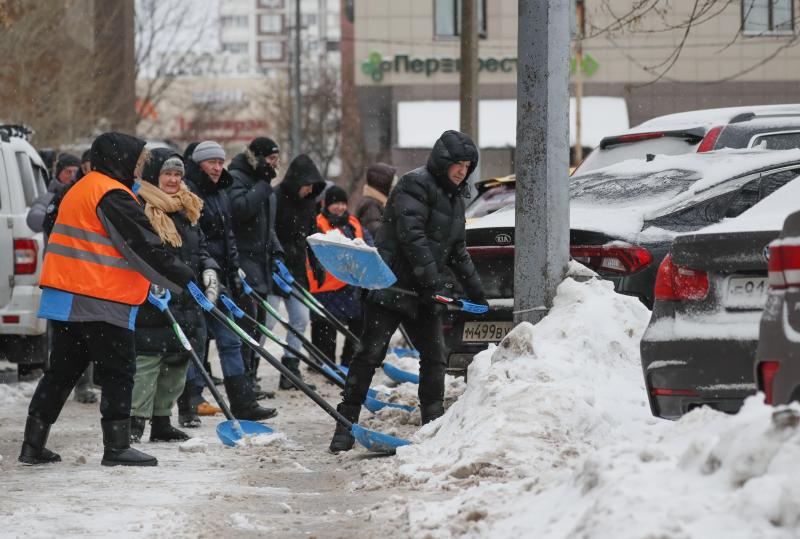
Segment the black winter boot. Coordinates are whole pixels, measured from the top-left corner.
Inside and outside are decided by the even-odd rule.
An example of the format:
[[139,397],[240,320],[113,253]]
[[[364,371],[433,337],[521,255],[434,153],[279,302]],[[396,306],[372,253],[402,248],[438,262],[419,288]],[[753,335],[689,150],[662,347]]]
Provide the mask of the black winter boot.
[[151,420],[150,442],[154,442],[165,441],[163,442],[181,441],[185,441],[191,438],[187,434],[171,425],[169,416],[154,416]]
[[[297,377],[304,381],[301,373],[299,367],[300,360],[295,357],[283,357],[280,362],[288,368]],[[283,390],[288,390],[297,389],[291,381],[281,374],[279,382],[279,388]],[[311,390],[316,390],[316,386],[314,384],[306,382],[306,384]]]
[[101,464],[105,466],[115,466],[119,465],[128,466],[156,466],[158,463],[156,458],[138,450],[130,447],[130,418],[118,420],[101,419],[101,424],[103,433],[104,453]]
[[[351,450],[355,444],[355,439],[348,428],[338,422],[329,447],[329,451],[334,454]],[[337,407],[337,411],[342,414],[346,418],[353,423],[357,423],[362,406],[349,404],[342,402]]]
[[430,403],[421,404],[420,408],[421,418],[421,424],[424,425],[444,415],[443,401],[435,401]]
[[236,419],[252,420],[254,421],[265,420],[277,415],[276,409],[261,407],[257,402],[252,390],[252,386],[249,377],[244,374],[239,376],[228,377],[224,379],[224,383],[230,404],[231,411]]
[[269,391],[263,390],[254,374],[251,373],[247,375],[251,383],[253,392],[256,400],[274,399],[276,395],[274,391]]
[[50,463],[62,461],[59,455],[45,448],[51,425],[33,416],[28,416],[25,428],[24,437],[20,455],[18,459],[21,463],[33,465]]
[[199,428],[201,425],[201,421],[197,413],[196,404],[192,394],[192,384],[186,383],[183,391],[177,401],[179,414],[179,426],[186,428]]
[[146,423],[146,418],[140,417],[132,416],[130,420],[131,421],[130,436],[130,443],[140,443],[143,435]]

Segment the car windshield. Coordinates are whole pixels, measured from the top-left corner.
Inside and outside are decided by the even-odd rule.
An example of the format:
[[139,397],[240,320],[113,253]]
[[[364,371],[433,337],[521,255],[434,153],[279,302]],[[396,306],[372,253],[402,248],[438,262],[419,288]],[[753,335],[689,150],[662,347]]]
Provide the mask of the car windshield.
[[689,189],[691,185],[700,179],[701,175],[698,171],[683,169],[670,169],[643,174],[637,174],[625,175],[602,172],[593,173],[571,178],[569,187],[570,197],[573,202],[592,204],[600,203],[604,205],[635,205],[646,200],[661,199],[668,200]]
[[465,218],[470,219],[479,218],[494,212],[514,202],[515,194],[515,184],[511,182],[492,187],[481,193],[465,212]]

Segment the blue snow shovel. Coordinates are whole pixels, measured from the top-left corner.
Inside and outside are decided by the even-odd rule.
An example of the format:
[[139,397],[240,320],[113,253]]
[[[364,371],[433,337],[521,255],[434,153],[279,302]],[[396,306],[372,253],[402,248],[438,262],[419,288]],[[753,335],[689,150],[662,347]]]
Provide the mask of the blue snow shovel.
[[257,353],[301,391],[319,406],[338,423],[350,430],[355,439],[363,446],[370,451],[387,454],[394,454],[398,447],[411,444],[411,442],[382,433],[370,430],[350,421],[340,413],[285,366],[262,347],[232,320],[227,317],[207,299],[196,283],[191,282],[187,285],[187,289],[199,305],[218,321],[232,330],[240,339],[244,343]]
[[406,383],[419,384],[420,380],[419,375],[405,371],[390,363],[384,361],[382,364],[382,368],[384,372],[389,378],[398,383]]
[[[243,318],[254,324],[261,333],[291,354],[301,360],[314,370],[339,387],[345,389],[345,380],[341,375],[325,364],[318,364],[310,359],[276,335],[265,326],[244,311],[230,298],[221,294],[220,299],[231,314],[236,318]],[[406,405],[381,401],[378,397],[382,396],[377,390],[370,388],[365,406],[370,410],[374,412],[385,407],[397,408],[409,412],[413,412],[415,408]]]
[[234,417],[226,403],[217,389],[208,373],[179,325],[167,305],[172,296],[167,289],[163,297],[159,297],[150,292],[147,300],[166,315],[176,336],[184,348],[190,355],[196,369],[201,373],[207,386],[222,410],[227,420],[217,425],[216,430],[218,436],[224,445],[234,447],[237,441],[246,436],[274,433],[273,429],[265,425],[256,422],[245,420],[238,420]]

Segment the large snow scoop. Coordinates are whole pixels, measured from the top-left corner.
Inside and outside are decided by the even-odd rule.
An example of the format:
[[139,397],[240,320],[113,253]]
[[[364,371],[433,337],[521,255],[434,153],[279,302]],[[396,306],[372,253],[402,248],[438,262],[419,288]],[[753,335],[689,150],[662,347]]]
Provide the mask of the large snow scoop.
[[369,451],[387,454],[394,454],[397,448],[404,445],[409,445],[411,442],[382,433],[370,430],[350,421],[340,413],[285,366],[262,347],[232,320],[227,317],[207,299],[201,290],[193,281],[187,285],[187,289],[200,306],[220,322],[228,327],[248,346],[257,353],[301,391],[319,406],[337,422],[350,430],[356,440]]
[[273,429],[265,425],[256,422],[245,420],[238,420],[234,417],[227,404],[218,391],[211,378],[179,325],[168,307],[171,295],[167,289],[163,297],[156,296],[152,292],[148,294],[148,301],[166,315],[174,333],[184,348],[189,354],[197,370],[201,373],[207,386],[222,410],[227,420],[217,425],[216,430],[218,436],[224,445],[234,447],[237,441],[247,436],[274,433]]
[[[297,357],[332,383],[343,389],[345,385],[345,379],[337,372],[324,363],[320,364],[313,361],[298,350],[276,335],[265,326],[244,311],[230,298],[223,294],[219,298],[231,314],[236,318],[243,318],[254,324],[261,333],[291,354]],[[379,397],[385,395],[370,387],[365,405],[372,412],[387,407],[401,409],[408,412],[413,412],[415,408],[406,405],[381,401]]]
[[389,378],[398,383],[406,383],[419,384],[420,380],[419,375],[405,371],[388,362],[384,361],[382,364],[382,368],[384,372]]
[[[355,344],[360,346],[360,340],[312,294],[298,283],[280,260],[276,260],[276,265],[278,269],[279,278],[275,279],[278,284],[285,292],[291,293],[293,288],[293,295],[298,298],[301,302],[313,304],[315,312],[321,313],[322,317],[327,320],[349,340]],[[291,290],[284,288],[282,283],[288,284]]]

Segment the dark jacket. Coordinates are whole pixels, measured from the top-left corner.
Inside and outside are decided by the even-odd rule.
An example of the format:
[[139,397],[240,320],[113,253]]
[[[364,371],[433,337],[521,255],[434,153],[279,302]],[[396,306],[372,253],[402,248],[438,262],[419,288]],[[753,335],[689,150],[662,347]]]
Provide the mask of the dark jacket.
[[[166,249],[145,216],[142,205],[122,189],[114,189],[107,192],[97,205],[97,215],[109,235],[111,242],[133,268],[153,283],[177,292],[183,289],[195,276],[191,268]],[[136,307],[75,294],[68,303],[61,295],[45,287],[42,295],[39,317],[64,321],[102,321],[132,329],[136,316]],[[136,137],[119,133],[106,133],[97,138],[92,146],[92,168],[134,190],[134,172],[136,163],[145,143]],[[58,214],[56,206],[51,213]]]
[[[468,189],[466,178],[458,187],[447,178],[447,170],[451,164],[464,160],[472,161],[468,176],[477,166],[478,152],[471,140],[465,135],[456,131],[447,131],[436,142],[425,167],[420,167],[405,174],[391,193],[385,209],[383,222],[376,239],[376,245],[382,257],[397,276],[396,286],[428,295],[444,286],[447,267],[451,270],[462,286],[468,297],[478,301],[483,299],[481,282],[466,248],[465,239],[464,196]],[[382,290],[369,292],[369,300],[400,311],[408,316],[414,316],[420,304],[414,297]]]
[[246,273],[249,284],[260,294],[264,295],[270,292],[272,284],[270,265],[270,260],[276,257],[283,257],[283,249],[275,231],[277,198],[270,184],[275,175],[275,170],[262,159],[257,168],[252,167],[245,153],[239,153],[232,161],[229,167],[230,173],[234,179],[228,193],[232,209],[233,229],[238,249],[241,269]]
[[[42,232],[45,227],[45,222],[48,211],[48,208],[53,201],[58,196],[59,203],[64,194],[74,182],[65,184],[55,179],[48,184],[47,191],[35,199],[28,212],[26,218],[26,222],[29,228],[35,232]],[[54,223],[54,219],[45,235],[45,242]]]
[[[284,259],[287,267],[297,281],[304,287],[308,287],[306,272],[306,258],[308,257],[313,264],[317,262],[307,245],[306,237],[316,231],[316,208],[315,197],[321,193],[325,186],[324,181],[313,161],[304,153],[294,159],[289,166],[283,180],[276,188],[277,205],[276,232],[284,251]],[[313,186],[311,194],[301,199],[298,191],[305,185]]]
[[186,169],[186,175],[184,181],[189,189],[203,199],[204,204],[199,223],[206,237],[208,252],[221,268],[220,281],[225,286],[230,287],[231,277],[238,271],[240,264],[237,244],[233,231],[233,224],[231,218],[231,206],[226,189],[232,185],[233,179],[229,172],[224,169],[218,182],[214,183],[198,164],[190,159],[185,163]]
[[365,227],[366,227],[374,237],[381,225],[384,209],[396,172],[396,167],[383,163],[375,163],[368,168],[366,178],[366,185],[361,199],[358,204],[354,214]]

